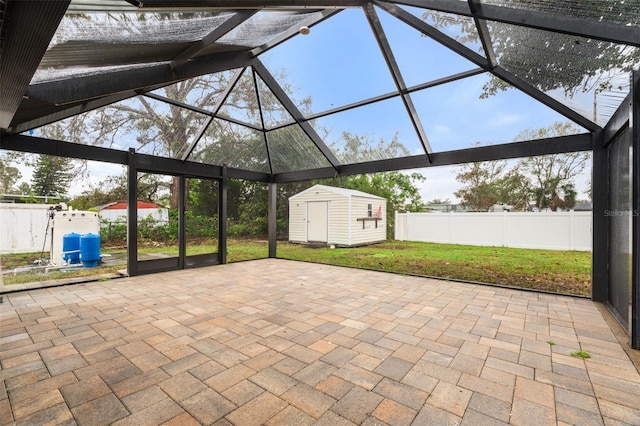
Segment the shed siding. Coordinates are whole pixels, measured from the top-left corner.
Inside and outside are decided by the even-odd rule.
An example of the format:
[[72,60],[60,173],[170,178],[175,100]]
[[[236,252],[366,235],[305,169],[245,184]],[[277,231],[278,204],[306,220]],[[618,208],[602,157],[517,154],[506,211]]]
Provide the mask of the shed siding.
[[348,215],[349,209],[349,197],[339,196],[329,204],[329,244],[349,245],[349,219]]
[[289,240],[296,242],[306,242],[306,202],[290,200],[289,203]]
[[328,221],[329,229],[328,239],[330,243],[346,244],[346,238],[348,231],[345,220],[336,213],[341,210],[347,212],[348,198],[322,189],[320,189],[296,196],[291,197],[290,201],[289,240],[296,242],[307,242],[307,202],[329,201]]
[[[382,241],[386,239],[386,200],[378,198],[371,198],[360,196],[339,194],[322,188],[316,189],[295,195],[289,199],[289,240],[293,242],[308,242],[307,233],[307,203],[328,201],[328,243],[344,246],[360,245],[372,242]],[[374,216],[378,207],[381,206],[382,214],[382,219],[378,221],[378,228],[376,229],[374,221],[364,221],[365,229],[363,230],[363,222],[356,219],[360,217],[367,217],[368,211],[368,204],[372,204]]]
[[[353,196],[352,199],[352,216],[351,225],[351,245],[357,245],[386,240],[386,200],[365,198]],[[375,216],[376,211],[381,205],[381,218],[378,222],[377,228],[374,220],[364,221],[364,230],[363,227],[363,221],[358,221],[357,218],[364,218],[368,216],[368,204],[372,204],[373,215]]]

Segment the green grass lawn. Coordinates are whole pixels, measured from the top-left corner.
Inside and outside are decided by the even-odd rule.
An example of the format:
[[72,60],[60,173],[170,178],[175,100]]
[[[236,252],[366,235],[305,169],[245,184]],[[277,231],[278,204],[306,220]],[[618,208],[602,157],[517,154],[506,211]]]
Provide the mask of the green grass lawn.
[[278,244],[277,257],[298,260],[304,260],[339,265],[352,266],[371,269],[473,281],[562,293],[586,296],[590,295],[591,280],[591,252],[539,250],[426,243],[393,241],[359,248],[313,248],[289,244]]
[[[481,282],[576,295],[589,296],[591,284],[591,252],[520,249],[394,241],[357,248],[314,248],[279,241],[276,255],[281,258],[429,276]],[[228,263],[268,257],[268,245],[266,241],[229,239],[227,250]],[[23,265],[38,255],[22,255],[2,256],[2,267],[7,269]],[[148,247],[140,250],[141,253],[161,252],[177,256],[177,247]],[[4,275],[5,285],[24,280],[53,279],[50,275],[25,278]],[[188,249],[191,254],[211,252],[213,247],[204,245],[193,245]],[[96,274],[106,273],[103,267],[88,270]],[[124,251],[103,248],[103,254],[115,253]],[[78,273],[91,273],[84,270]]]

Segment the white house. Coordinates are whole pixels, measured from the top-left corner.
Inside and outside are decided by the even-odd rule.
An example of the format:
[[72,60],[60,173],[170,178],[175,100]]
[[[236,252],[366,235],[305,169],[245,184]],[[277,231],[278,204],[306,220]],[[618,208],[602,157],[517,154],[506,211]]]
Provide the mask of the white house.
[[289,198],[289,241],[299,243],[323,243],[328,245],[347,246],[356,246],[369,244],[386,240],[386,199],[359,191],[321,185],[315,185]]

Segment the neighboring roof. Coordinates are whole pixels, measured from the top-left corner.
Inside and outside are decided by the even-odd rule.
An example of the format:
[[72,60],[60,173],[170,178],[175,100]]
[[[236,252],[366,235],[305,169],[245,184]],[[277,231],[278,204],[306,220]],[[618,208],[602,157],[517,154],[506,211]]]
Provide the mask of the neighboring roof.
[[[414,168],[499,158],[588,150],[593,146],[588,132],[600,131],[629,94],[629,70],[640,65],[640,0],[614,0],[598,2],[531,0],[296,0],[72,0],[48,1],[0,0],[0,148],[125,163],[129,147],[142,154],[188,162],[228,168],[234,177],[278,183],[339,175]],[[180,117],[171,121],[179,136],[162,145],[157,137],[132,137],[151,125],[142,118],[130,118],[131,132],[119,125],[90,132],[80,131],[56,136],[65,142],[39,139],[39,128],[78,116],[86,123],[103,123],[91,116],[114,103],[133,111],[172,111]],[[442,137],[461,127],[477,133],[478,125],[490,121],[500,128],[529,116],[539,117],[543,114],[575,124],[576,132],[559,140],[535,139],[523,149],[517,134],[504,141],[480,140],[493,146],[483,151],[466,147],[481,139],[473,137],[464,147],[451,146],[462,138]],[[487,98],[515,104],[527,100],[527,108],[488,120],[478,119],[479,112],[490,110],[491,101],[479,105],[483,84],[490,86]],[[453,96],[463,96],[470,109],[457,112],[457,122],[444,123],[438,113]],[[216,84],[214,96],[211,87],[201,88],[200,96],[180,95],[178,86],[203,76],[211,79],[205,84]],[[368,150],[344,136],[364,132],[372,135]],[[323,52],[305,47],[317,36],[323,40]],[[298,85],[319,90],[314,93],[294,92]],[[63,143],[92,145],[76,150]],[[91,137],[104,134],[105,139],[98,144]],[[156,126],[154,133],[167,131],[166,126]],[[499,144],[512,145],[508,154]]]
[[[97,211],[106,210],[123,210],[127,209],[127,201],[116,201],[118,202],[113,202],[99,206],[94,207]],[[154,202],[150,202],[146,201],[138,200],[137,205],[137,209],[165,208],[164,207]]]
[[304,190],[299,193],[294,195],[289,198],[290,200],[298,197],[308,193],[320,190],[328,191],[347,198],[356,197],[361,197],[374,199],[381,200],[387,200],[382,197],[356,190],[341,188],[318,184],[313,186]]
[[582,201],[576,203],[573,208],[574,211],[592,211],[593,209],[593,203],[590,201]]

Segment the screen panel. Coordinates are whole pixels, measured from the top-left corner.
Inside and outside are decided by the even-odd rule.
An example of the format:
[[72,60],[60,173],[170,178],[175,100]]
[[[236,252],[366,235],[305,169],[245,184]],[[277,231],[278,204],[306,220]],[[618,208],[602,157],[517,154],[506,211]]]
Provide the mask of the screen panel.
[[631,310],[632,278],[632,243],[631,239],[632,223],[631,157],[631,131],[627,128],[611,145],[609,149],[610,187],[609,209],[604,211],[609,223],[609,302],[616,316],[625,329],[629,330]]

